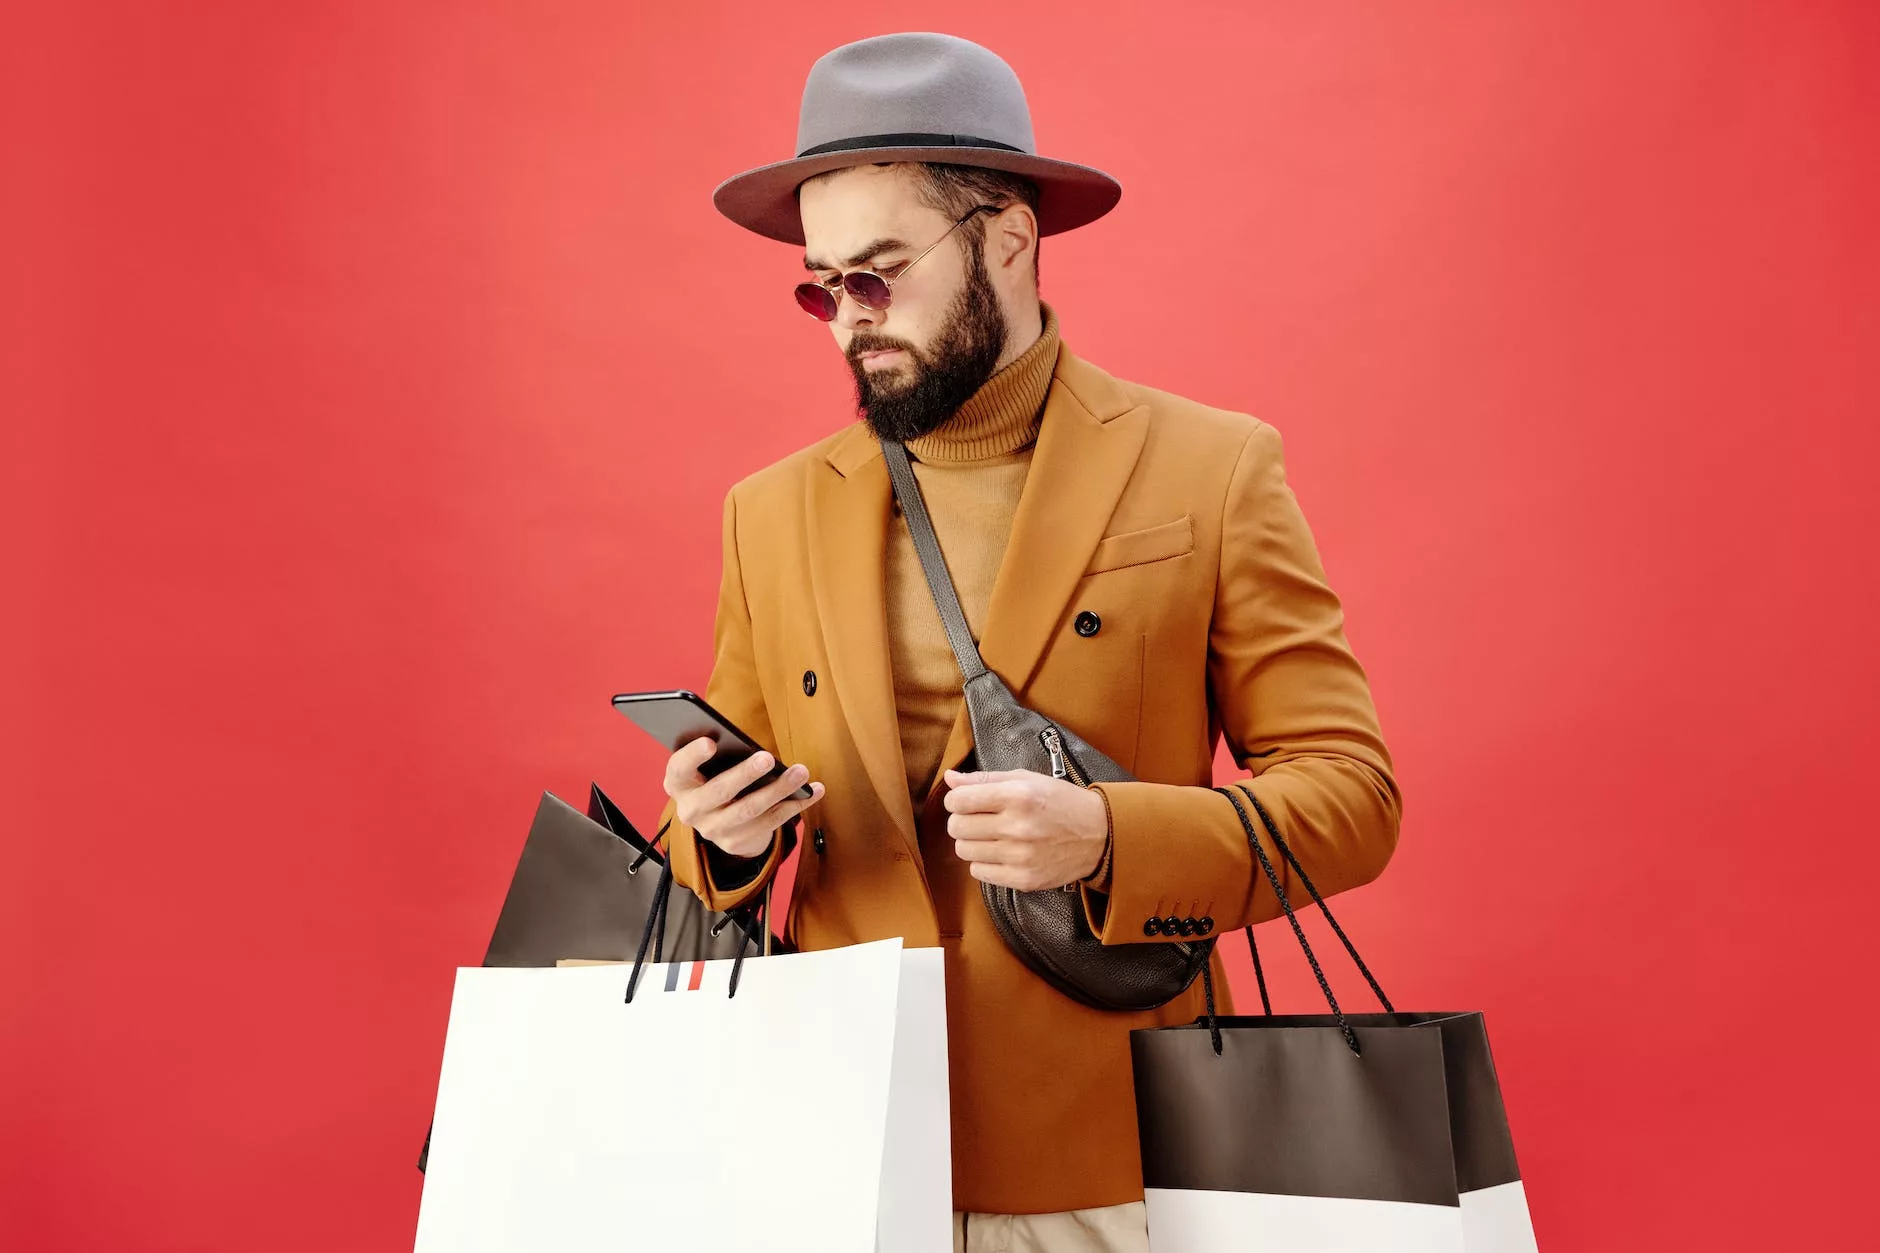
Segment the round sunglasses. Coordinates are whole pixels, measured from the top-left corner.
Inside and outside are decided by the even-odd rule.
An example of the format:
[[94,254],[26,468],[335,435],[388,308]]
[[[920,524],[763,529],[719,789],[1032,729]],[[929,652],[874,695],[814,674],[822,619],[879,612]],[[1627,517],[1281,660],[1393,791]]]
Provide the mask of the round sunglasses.
[[886,309],[891,301],[893,283],[977,214],[983,212],[1000,212],[1003,206],[981,204],[962,216],[935,242],[902,267],[890,278],[869,270],[852,271],[827,285],[813,281],[800,284],[794,289],[795,300],[804,311],[824,322],[833,321],[837,315],[841,293],[845,292],[865,308],[877,311]]

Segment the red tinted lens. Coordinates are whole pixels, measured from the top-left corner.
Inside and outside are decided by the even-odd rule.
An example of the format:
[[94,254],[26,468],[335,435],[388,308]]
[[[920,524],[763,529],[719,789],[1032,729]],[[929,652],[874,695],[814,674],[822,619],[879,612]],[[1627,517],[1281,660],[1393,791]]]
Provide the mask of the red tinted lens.
[[830,321],[835,318],[837,310],[837,299],[830,291],[818,284],[806,282],[795,287],[795,297],[800,307],[813,316],[824,321]]
[[866,307],[875,310],[886,309],[891,299],[890,289],[886,281],[872,272],[858,271],[844,276],[843,284],[848,293]]

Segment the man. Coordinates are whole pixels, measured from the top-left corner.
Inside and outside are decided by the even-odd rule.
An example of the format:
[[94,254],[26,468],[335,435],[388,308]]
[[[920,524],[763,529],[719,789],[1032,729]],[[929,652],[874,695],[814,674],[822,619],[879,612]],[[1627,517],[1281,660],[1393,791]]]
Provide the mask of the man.
[[[1004,947],[981,902],[980,883],[1083,892],[1104,944],[1181,941],[1278,915],[1230,801],[1209,789],[1214,748],[1221,734],[1320,889],[1337,892],[1375,878],[1395,847],[1400,801],[1363,673],[1342,636],[1342,614],[1283,472],[1279,435],[1257,420],[1116,379],[1070,353],[1036,287],[1039,238],[1098,218],[1121,194],[1107,174],[1037,155],[1018,78],[990,51],[945,35],[902,33],[846,45],[816,62],[803,98],[797,158],[730,179],[714,200],[735,223],[807,250],[798,304],[827,321],[854,375],[862,420],[736,485],[727,496],[710,702],[793,766],[773,784],[734,800],[773,763],[769,752],[709,782],[698,775],[710,746],[698,741],[673,755],[666,776],[674,873],[715,910],[748,902],[778,869],[781,827],[798,816],[805,834],[785,933],[803,949],[897,937],[946,951],[957,1245],[963,1249],[1107,1251],[1146,1249],[1128,1036],[1132,1029],[1193,1021],[1203,1008],[1201,984],[1149,1013],[1099,1012],[1054,990]],[[974,772],[959,671],[890,485],[879,440],[905,442],[983,661],[1028,705],[1077,732],[1141,781],[1084,786],[1042,774]],[[1131,299],[1181,300],[1180,283],[1152,273],[1130,282]]]

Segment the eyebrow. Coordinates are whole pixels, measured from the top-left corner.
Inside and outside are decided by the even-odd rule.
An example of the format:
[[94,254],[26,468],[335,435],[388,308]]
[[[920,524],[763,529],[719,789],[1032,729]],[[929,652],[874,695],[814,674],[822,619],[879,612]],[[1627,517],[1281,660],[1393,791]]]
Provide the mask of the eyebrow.
[[804,260],[805,270],[813,271],[842,268],[847,269],[857,267],[883,253],[911,247],[905,241],[895,238],[880,238],[872,242],[861,251],[849,258],[838,267],[824,264],[814,260],[806,254]]

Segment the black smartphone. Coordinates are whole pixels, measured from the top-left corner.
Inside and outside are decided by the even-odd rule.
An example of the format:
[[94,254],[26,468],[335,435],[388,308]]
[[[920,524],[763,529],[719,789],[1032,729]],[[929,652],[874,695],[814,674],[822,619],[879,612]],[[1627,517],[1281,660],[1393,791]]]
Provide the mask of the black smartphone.
[[[764,750],[696,693],[685,690],[670,691],[618,694],[612,698],[613,706],[672,752],[700,737],[712,739],[717,746],[711,758],[698,769],[708,779]],[[786,767],[780,759],[767,774],[739,793],[744,795],[781,777]],[[790,795],[798,799],[810,799],[812,793],[807,783]]]

